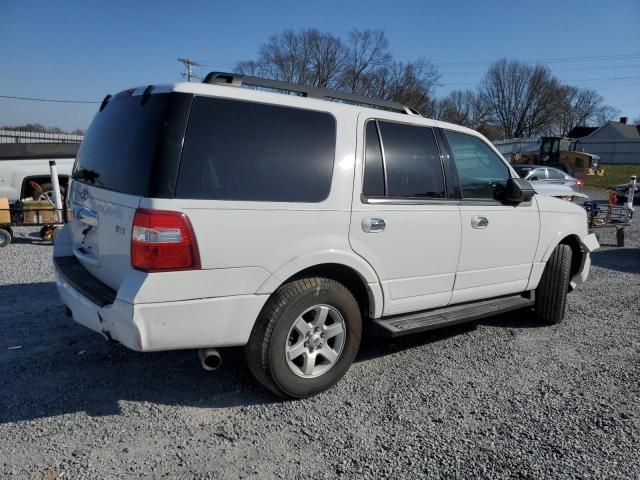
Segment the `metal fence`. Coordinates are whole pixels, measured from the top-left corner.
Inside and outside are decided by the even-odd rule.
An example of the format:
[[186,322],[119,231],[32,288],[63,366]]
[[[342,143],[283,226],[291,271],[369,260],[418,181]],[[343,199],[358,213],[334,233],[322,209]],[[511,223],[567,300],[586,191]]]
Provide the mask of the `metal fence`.
[[607,141],[609,142],[598,141],[578,140],[573,143],[574,150],[587,152],[599,156],[601,164],[640,164],[640,141],[630,140]]
[[[640,141],[634,140],[600,141],[590,141],[586,138],[576,140],[571,143],[571,150],[599,155],[601,164],[640,164]],[[500,153],[509,161],[511,154],[532,151],[538,151],[540,147],[540,139],[535,139],[527,138],[525,139],[511,139],[497,140],[493,142]]]
[[80,143],[84,137],[83,135],[79,135],[63,133],[46,133],[40,132],[18,131],[0,129],[0,144],[34,143]]

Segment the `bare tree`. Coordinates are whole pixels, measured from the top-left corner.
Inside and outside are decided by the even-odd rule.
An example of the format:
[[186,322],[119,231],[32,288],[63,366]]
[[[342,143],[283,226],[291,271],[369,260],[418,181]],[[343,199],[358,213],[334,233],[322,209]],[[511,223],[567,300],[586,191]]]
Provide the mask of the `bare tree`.
[[423,113],[433,108],[433,91],[440,77],[436,68],[426,60],[420,59],[413,62],[395,62],[388,50],[388,42],[383,32],[377,30],[351,31],[346,42],[337,37],[312,29],[297,32],[288,30],[273,36],[260,48],[258,59],[239,62],[236,68],[237,73],[260,76],[295,83],[329,88],[356,94],[401,102]]
[[487,123],[490,117],[490,111],[488,105],[483,99],[481,95],[471,90],[453,90],[445,98],[440,101],[440,114],[439,118],[443,120],[472,128],[477,130]]
[[239,62],[236,67],[237,73],[267,77],[288,82],[309,85],[334,88],[338,86],[344,66],[345,50],[340,39],[329,34],[313,29],[298,31],[288,30],[273,36],[261,47],[258,59]]
[[600,126],[607,122],[618,118],[620,114],[620,110],[612,106],[608,105],[601,105],[594,114],[592,119],[595,125]]
[[541,65],[531,66],[525,63],[500,59],[490,67],[482,82],[481,89],[483,99],[490,107],[496,123],[503,129],[506,136],[514,137],[531,136],[552,130],[554,121],[554,111],[557,107],[560,84],[547,67]]
[[566,135],[573,128],[579,126],[595,125],[599,126],[618,115],[619,111],[611,106],[605,105],[603,97],[593,90],[587,89],[582,89],[572,86],[563,86],[560,92],[561,98],[559,107],[557,113],[557,134],[562,135]]
[[392,58],[388,50],[388,42],[383,32],[379,30],[369,30],[361,31],[354,29],[349,33],[346,50],[347,54],[345,65],[342,75],[342,89],[348,92],[365,95],[370,95],[373,88],[372,83],[380,74],[381,69],[389,68]]

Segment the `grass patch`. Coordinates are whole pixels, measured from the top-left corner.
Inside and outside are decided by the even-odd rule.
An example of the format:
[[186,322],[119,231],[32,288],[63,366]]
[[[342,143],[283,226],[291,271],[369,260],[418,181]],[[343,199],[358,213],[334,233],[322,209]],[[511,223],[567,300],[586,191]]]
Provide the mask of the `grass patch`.
[[640,165],[635,165],[622,164],[618,165],[603,165],[605,176],[583,176],[585,188],[596,188],[605,189],[616,186],[616,185],[628,183],[631,176],[636,175],[640,177]]

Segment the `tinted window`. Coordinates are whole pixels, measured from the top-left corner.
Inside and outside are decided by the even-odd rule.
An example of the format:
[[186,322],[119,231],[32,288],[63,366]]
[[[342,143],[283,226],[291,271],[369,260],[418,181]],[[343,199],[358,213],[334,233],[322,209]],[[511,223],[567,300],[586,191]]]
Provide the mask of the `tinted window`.
[[412,197],[445,198],[445,187],[442,166],[434,135],[431,128],[422,127],[386,122],[378,122],[380,130],[386,165],[387,183],[387,197]]
[[155,94],[150,96],[144,105],[141,105],[141,96],[129,96],[112,99],[101,112],[96,114],[79,149],[73,172],[73,178],[79,181],[111,190],[134,195],[146,195],[149,188],[151,165],[156,152],[156,147],[163,124],[164,113],[170,94]]
[[183,150],[176,195],[181,198],[264,201],[319,202],[327,197],[330,190],[335,150],[336,126],[332,116],[325,113],[255,103],[213,98],[196,97],[193,103]]
[[381,149],[376,125],[376,121],[369,121],[366,127],[365,142],[366,140],[365,159],[365,167],[363,187],[363,191],[364,195],[369,197],[385,195],[385,189],[384,172]]
[[496,189],[506,186],[506,182],[510,175],[508,168],[501,158],[482,140],[474,136],[451,131],[447,131],[447,137],[451,146],[461,185],[463,198],[472,199],[494,199]]

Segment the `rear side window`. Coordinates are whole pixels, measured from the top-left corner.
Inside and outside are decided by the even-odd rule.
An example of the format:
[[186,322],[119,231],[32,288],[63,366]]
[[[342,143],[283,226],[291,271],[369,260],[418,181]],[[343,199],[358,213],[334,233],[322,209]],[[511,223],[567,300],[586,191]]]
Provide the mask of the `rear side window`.
[[129,96],[117,97],[108,102],[105,108],[96,114],[79,149],[73,172],[73,178],[78,181],[117,192],[141,196],[147,195],[150,181],[152,164],[163,125],[165,110],[168,104],[169,94],[152,94],[143,105],[140,96]]
[[366,125],[365,139],[366,143],[365,156],[365,170],[363,186],[363,194],[368,197],[381,197],[385,195],[385,187],[384,168],[381,148],[376,123],[375,121],[369,121]]
[[176,193],[178,198],[289,202],[319,202],[327,198],[331,185],[335,152],[336,130],[335,118],[326,113],[241,101],[202,97],[196,97],[193,102],[182,154]]
[[386,195],[390,197],[403,198],[445,198],[445,185],[442,165],[434,134],[431,128],[388,122],[378,122],[381,135],[386,169],[387,189]]

